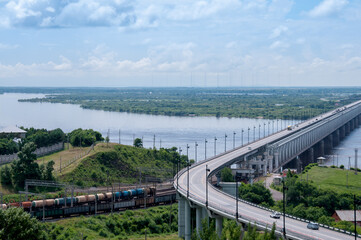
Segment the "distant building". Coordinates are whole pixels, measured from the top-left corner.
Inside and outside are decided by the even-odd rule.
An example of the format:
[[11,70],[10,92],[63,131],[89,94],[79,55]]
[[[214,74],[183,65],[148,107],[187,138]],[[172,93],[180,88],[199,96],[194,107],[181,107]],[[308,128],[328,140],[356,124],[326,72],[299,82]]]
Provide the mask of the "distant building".
[[[336,210],[334,214],[333,213],[332,218],[334,218],[336,222],[341,221],[345,221],[354,223],[354,211],[352,210]],[[361,210],[356,210],[356,224],[359,226],[361,226]]]
[[14,138],[25,138],[26,131],[24,131],[24,130],[14,126],[9,126],[11,127],[7,127],[0,130],[0,136],[10,136]]

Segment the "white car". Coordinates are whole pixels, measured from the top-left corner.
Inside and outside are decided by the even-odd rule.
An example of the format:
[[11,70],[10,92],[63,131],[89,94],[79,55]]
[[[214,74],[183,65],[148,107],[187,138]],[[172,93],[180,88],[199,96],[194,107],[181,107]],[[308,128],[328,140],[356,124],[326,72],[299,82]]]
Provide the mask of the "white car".
[[272,212],[272,214],[270,214],[271,219],[272,218],[279,219],[282,214],[278,212]]

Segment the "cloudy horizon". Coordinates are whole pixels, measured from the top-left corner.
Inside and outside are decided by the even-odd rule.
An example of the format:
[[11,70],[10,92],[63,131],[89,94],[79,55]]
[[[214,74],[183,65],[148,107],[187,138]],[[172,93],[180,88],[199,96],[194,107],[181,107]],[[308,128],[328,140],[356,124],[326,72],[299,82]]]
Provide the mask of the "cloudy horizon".
[[171,0],[138,1],[112,0],[108,1],[94,0],[13,0],[0,2],[0,86],[77,86],[100,87],[160,86],[175,87],[212,87],[303,86],[360,86],[361,62],[360,28],[361,24],[361,3],[355,0],[319,0],[315,1],[269,0],[204,0],[196,1],[186,0],[176,4]]

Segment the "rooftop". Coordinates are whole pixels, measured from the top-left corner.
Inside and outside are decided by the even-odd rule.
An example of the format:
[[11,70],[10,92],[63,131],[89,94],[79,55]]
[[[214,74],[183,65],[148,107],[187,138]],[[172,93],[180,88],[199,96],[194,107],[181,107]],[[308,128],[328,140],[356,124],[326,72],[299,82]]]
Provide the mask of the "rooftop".
[[15,126],[8,126],[10,127],[6,127],[0,130],[0,133],[25,133],[27,132]]
[[[353,222],[354,220],[354,211],[352,210],[337,210],[335,211],[338,216],[341,220],[346,221]],[[361,221],[361,210],[357,210],[356,213],[356,219],[357,221]]]

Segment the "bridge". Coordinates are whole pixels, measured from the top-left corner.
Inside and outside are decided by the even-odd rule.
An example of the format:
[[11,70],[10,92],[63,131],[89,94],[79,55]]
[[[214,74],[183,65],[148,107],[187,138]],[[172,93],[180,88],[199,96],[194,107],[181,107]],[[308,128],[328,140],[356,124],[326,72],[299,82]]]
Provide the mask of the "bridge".
[[[234,197],[220,190],[211,184],[209,180],[216,176],[222,168],[235,164],[241,174],[247,174],[247,169],[259,174],[265,175],[269,172],[279,172],[282,167],[295,161],[298,168],[309,163],[314,162],[316,157],[322,156],[326,151],[339,143],[344,137],[361,124],[361,100],[331,111],[310,119],[248,144],[234,149],[197,163],[178,172],[174,179],[174,185],[178,193],[178,233],[180,238],[191,239],[192,228],[191,219],[192,213],[196,215],[196,232],[202,229],[201,223],[202,219],[214,218],[216,223],[216,231],[220,235],[222,231],[223,218],[233,219],[242,224],[251,224],[262,230],[271,229],[274,222],[276,226],[276,235],[283,236],[283,217],[276,219],[270,218],[270,210]],[[286,214],[286,239],[323,239],[327,240],[346,239],[355,239],[355,236],[342,230],[332,229],[322,225],[318,231],[306,228],[308,221],[290,216]]]

